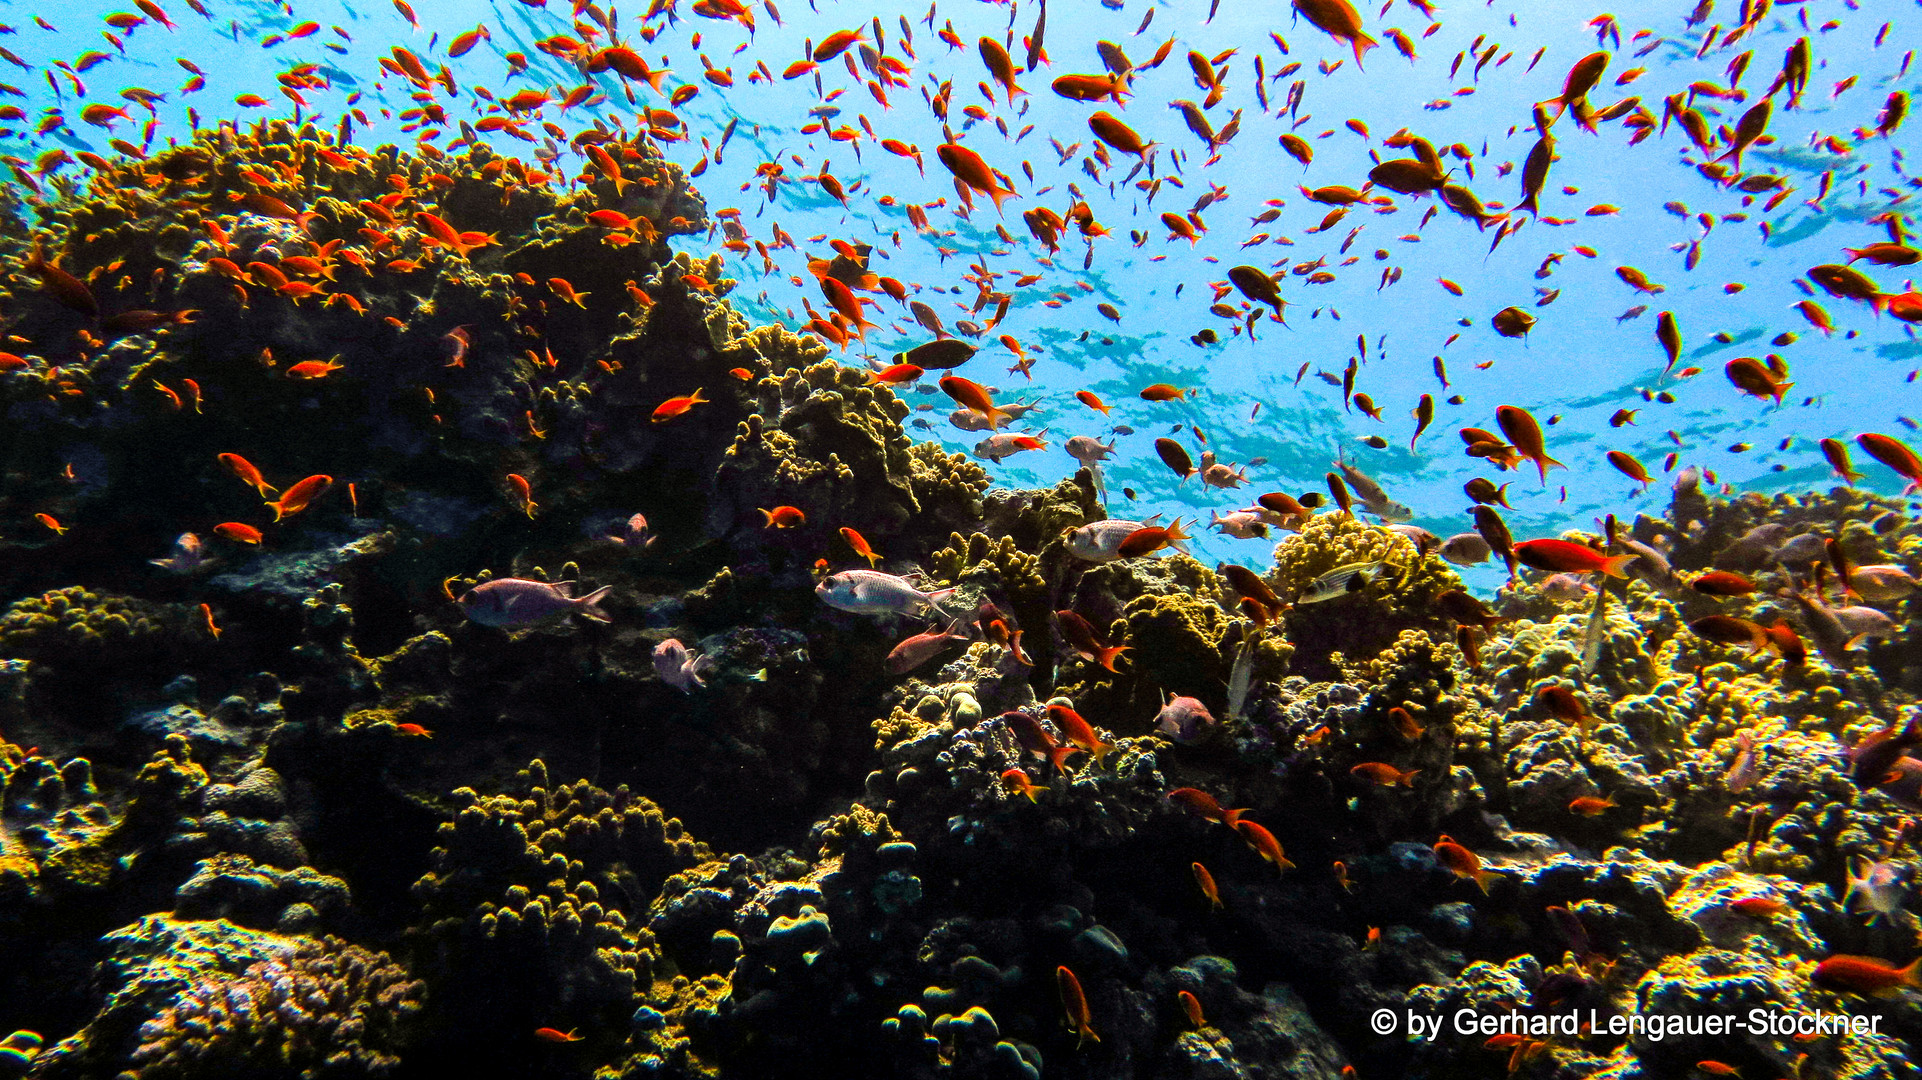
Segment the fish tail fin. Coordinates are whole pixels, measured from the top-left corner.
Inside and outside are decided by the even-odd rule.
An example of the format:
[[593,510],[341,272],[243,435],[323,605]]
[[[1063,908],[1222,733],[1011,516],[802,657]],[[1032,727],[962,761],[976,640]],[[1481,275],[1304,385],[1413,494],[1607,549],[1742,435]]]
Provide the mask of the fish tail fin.
[[1412,788],[1414,779],[1422,770],[1420,769],[1412,769],[1404,772],[1397,778],[1397,782],[1400,786]]
[[1626,567],[1639,557],[1632,553],[1619,555],[1608,557],[1604,560],[1601,570],[1607,576],[1618,578],[1627,578]]
[[1115,659],[1124,651],[1130,650],[1131,646],[1123,645],[1097,649],[1096,662],[1108,671],[1119,673],[1114,665]]
[[1278,872],[1294,869],[1298,867],[1283,854],[1277,858],[1276,863]]
[[1370,49],[1378,47],[1379,43],[1371,37],[1364,33],[1357,32],[1351,40],[1358,69],[1362,68],[1364,55]]
[[1489,888],[1488,884],[1491,879],[1498,879],[1499,875],[1490,870],[1482,869],[1475,872],[1473,879],[1477,886],[1485,895],[1489,895]]
[[990,424],[990,430],[997,430],[1001,424],[1011,422],[1015,419],[1014,415],[998,407],[991,406],[985,415]]
[[611,585],[602,587],[577,600],[577,612],[590,620],[604,623],[611,622],[611,618],[598,607],[599,603],[613,590]]
[[1066,772],[1065,763],[1068,757],[1076,753],[1082,752],[1079,748],[1071,745],[1058,745],[1051,748],[1047,751],[1047,758],[1056,770]]
[[1236,828],[1241,816],[1247,812],[1247,808],[1223,809],[1222,823],[1232,830]]
[[772,527],[774,522],[774,516],[772,512],[764,508],[757,508],[759,512],[763,514],[765,521],[765,527]]

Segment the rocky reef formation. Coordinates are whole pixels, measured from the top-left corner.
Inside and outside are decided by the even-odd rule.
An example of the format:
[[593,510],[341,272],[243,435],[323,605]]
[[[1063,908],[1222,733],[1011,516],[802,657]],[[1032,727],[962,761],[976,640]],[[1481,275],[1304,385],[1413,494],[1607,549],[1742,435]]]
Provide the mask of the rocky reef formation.
[[[109,173],[14,230],[0,308],[28,363],[0,376],[0,503],[11,520],[0,558],[0,996],[0,1070],[43,1077],[527,1075],[531,1076],[1268,1077],[1680,1074],[1706,1060],[1752,1075],[1903,1076],[1922,1027],[1913,1005],[1819,964],[1836,954],[1905,963],[1919,927],[1904,884],[1922,776],[1914,586],[1922,539],[1911,505],[1850,490],[1771,499],[1678,488],[1671,511],[1580,542],[1639,554],[1628,578],[1549,592],[1518,579],[1478,613],[1453,569],[1399,533],[1336,512],[1314,515],[1251,567],[1210,567],[1179,553],[1090,562],[1067,536],[1103,516],[1087,473],[1042,491],[1001,491],[968,459],[906,436],[910,405],[811,338],[737,315],[718,259],[672,253],[666,241],[705,233],[708,213],[681,173],[639,144],[568,190],[478,147],[455,157],[346,147],[313,128],[228,126]],[[1513,1040],[1370,1030],[1372,1012],[1543,1016],[1578,1007],[1602,1015],[1838,1010],[1880,1018],[1876,1036],[1648,1038],[1593,1030]],[[871,567],[856,539],[918,595],[887,617],[822,603],[828,574]],[[1357,587],[1313,598],[1315,582],[1360,563]]]

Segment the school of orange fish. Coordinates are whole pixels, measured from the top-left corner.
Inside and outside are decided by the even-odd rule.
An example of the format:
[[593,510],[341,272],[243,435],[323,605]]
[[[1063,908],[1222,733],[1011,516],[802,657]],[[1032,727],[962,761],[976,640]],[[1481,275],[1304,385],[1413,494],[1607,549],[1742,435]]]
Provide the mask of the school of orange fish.
[[[1406,0],[1422,22],[1419,32],[1386,25],[1396,0],[1369,15],[1347,0],[1292,0],[1293,41],[1279,33],[1215,55],[1183,50],[1181,28],[1135,63],[1115,41],[1063,42],[1078,27],[1060,14],[1050,28],[1046,0],[1004,0],[1008,29],[969,44],[932,5],[922,17],[873,15],[815,41],[774,43],[783,17],[773,0],[695,0],[685,14],[674,0],[656,0],[625,28],[617,10],[578,0],[570,12],[531,0],[553,31],[534,46],[581,81],[544,89],[526,80],[464,86],[453,66],[496,37],[486,22],[417,51],[398,44],[379,56],[376,78],[411,95],[411,106],[372,119],[356,91],[330,113],[335,139],[314,160],[248,173],[250,189],[199,222],[221,253],[205,263],[244,306],[269,293],[295,303],[359,309],[360,300],[333,285],[344,275],[404,280],[440,260],[461,258],[500,237],[464,229],[437,173],[419,187],[389,176],[395,190],[345,207],[315,208],[329,178],[377,167],[358,136],[390,125],[433,160],[479,142],[530,149],[533,160],[497,157],[487,168],[505,200],[518,187],[608,185],[620,196],[635,182],[622,168],[645,143],[690,159],[689,178],[723,160],[738,119],[706,132],[683,111],[699,96],[739,92],[734,67],[713,64],[690,78],[640,54],[661,35],[685,35],[699,53],[706,27],[727,23],[762,35],[736,50],[744,85],[805,90],[809,119],[797,126],[811,150],[865,144],[914,163],[926,184],[910,197],[843,180],[824,161],[774,154],[754,167],[755,184],[770,207],[812,187],[846,209],[857,198],[902,215],[943,257],[963,253],[945,245],[939,213],[978,233],[990,216],[998,244],[955,273],[983,322],[957,321],[955,338],[932,303],[933,291],[964,293],[950,282],[909,282],[879,272],[876,237],[809,236],[811,255],[776,223],[758,238],[740,209],[715,211],[723,248],[765,276],[787,276],[807,317],[794,323],[843,351],[865,353],[869,337],[896,312],[892,332],[931,338],[891,359],[866,357],[872,383],[908,393],[929,381],[958,406],[953,424],[983,433],[986,460],[1046,448],[1040,434],[1002,433],[1026,409],[1010,405],[1005,394],[953,371],[997,343],[1029,379],[1044,356],[1009,330],[1012,322],[1077,300],[1064,248],[1080,242],[1083,271],[1121,244],[1103,219],[1151,208],[1157,197],[1192,185],[1239,137],[1276,140],[1306,171],[1316,160],[1316,140],[1298,133],[1311,75],[1380,61],[1384,38],[1402,61],[1417,61],[1447,13],[1425,0]],[[1418,215],[1417,233],[1446,212],[1470,224],[1491,253],[1517,254],[1542,228],[1576,223],[1542,206],[1560,188],[1555,168],[1559,139],[1616,139],[1623,153],[1646,141],[1682,139],[1681,158],[1706,182],[1717,211],[1674,210],[1710,231],[1762,217],[1799,195],[1816,207],[1853,177],[1821,172],[1819,191],[1799,193],[1785,177],[1754,167],[1768,149],[1801,145],[1842,161],[1854,146],[1889,139],[1903,128],[1910,100],[1900,88],[1860,110],[1859,127],[1813,131],[1799,119],[1829,24],[1810,25],[1812,4],[1700,0],[1658,29],[1630,29],[1606,13],[1585,20],[1599,47],[1559,70],[1533,76],[1542,86],[1530,117],[1535,134],[1525,161],[1490,163],[1486,144],[1437,146],[1409,127],[1375,138],[1362,119],[1344,128],[1379,149],[1367,173],[1268,199],[1242,248],[1332,241],[1341,224],[1351,226],[1334,250],[1311,260],[1249,261],[1198,283],[1205,309],[1231,340],[1287,328],[1291,292],[1330,281],[1362,260],[1355,221],[1394,214]],[[67,169],[84,166],[93,190],[121,189],[129,201],[192,182],[191,161],[151,171],[158,106],[168,96],[137,87],[120,90],[118,104],[86,100],[132,36],[166,34],[175,28],[159,0],[137,0],[136,11],[107,16],[103,33],[114,53],[99,50],[37,66],[0,46],[0,59],[36,77],[69,105],[48,109],[37,122],[19,105],[0,105],[0,122],[31,125],[37,141],[97,129],[116,156],[52,145],[33,159],[3,157],[29,201],[49,201],[78,188]],[[1243,539],[1301,527],[1327,501],[1350,517],[1369,513],[1468,566],[1496,554],[1514,581],[1522,566],[1556,575],[1621,575],[1638,554],[1606,536],[1610,548],[1549,537],[1514,541],[1495,506],[1507,506],[1505,488],[1481,477],[1469,484],[1474,529],[1445,542],[1407,524],[1410,514],[1368,475],[1344,461],[1326,475],[1327,494],[1270,492],[1213,523]],[[54,397],[84,392],[61,371],[67,357],[106,348],[118,336],[186,323],[196,314],[132,300],[165,295],[114,267],[81,278],[34,250],[24,262],[37,287],[70,309],[98,320],[69,342],[10,337],[0,361],[9,378],[34,378]],[[1922,323],[1922,293],[1884,278],[1922,260],[1909,241],[1908,189],[1885,187],[1886,203],[1859,223],[1882,232],[1807,270],[1795,309],[1804,329],[1827,336],[1836,329],[1827,304],[1858,305],[1882,326]],[[1609,448],[1597,460],[1558,461],[1546,427],[1523,405],[1501,404],[1496,429],[1459,427],[1464,454],[1499,472],[1533,467],[1545,489],[1552,469],[1610,466],[1646,490],[1658,476],[1637,456]],[[1868,430],[1820,433],[1817,445],[1834,475],[1860,481],[1851,447],[1922,491],[1922,459],[1897,435]],[[1189,540],[1181,521],[1102,521],[1075,534],[1075,554],[1094,562],[1147,556]],[[335,234],[303,251],[241,262],[220,211],[245,212]],[[233,99],[240,110],[287,109],[313,119],[336,94],[327,67],[304,61],[285,68],[271,87]],[[820,594],[831,605],[849,611],[918,611],[929,597],[886,575],[855,571],[826,577]],[[1166,101],[1178,113],[1206,158],[1145,139],[1127,119],[1141,95],[1166,93],[1183,63],[1201,100]],[[1110,748],[1072,708],[1049,706],[1066,745],[1018,711],[1007,718],[1027,749],[1058,766],[1076,751],[1099,762]],[[1052,133],[1055,159],[1036,167],[1014,148],[1031,130],[1021,98],[1045,92],[1086,107],[1085,130]],[[239,453],[221,453],[219,463],[258,491],[274,522],[300,513],[335,487],[322,472],[280,489]],[[1715,615],[1691,626],[1699,636],[1785,656],[1807,654],[1795,631]],[[1392,326],[1392,308],[1362,318],[1361,340],[1338,375],[1342,406],[1379,420],[1384,406],[1368,391],[1368,338]],[[1644,100],[1633,86],[1649,72],[1632,65],[1662,45],[1687,39],[1706,74]],[[1725,363],[1733,392],[1781,405],[1795,383],[1779,352]],[[1815,975],[1823,984],[1865,992],[1915,983],[1916,970],[1848,956],[1830,958]],[[610,249],[688,231],[686,218],[659,219],[609,206],[588,212]],[[1272,833],[1204,793],[1183,787],[1169,796],[1239,833],[1264,859],[1291,867]],[[1702,373],[1681,365],[1688,330],[1673,310],[1659,310],[1640,347],[1676,383]],[[1154,444],[1158,458],[1182,480],[1199,475],[1203,488],[1237,489],[1245,473],[1205,452],[1198,468],[1180,441]],[[1482,37],[1453,56],[1450,78],[1514,64],[1532,73],[1546,49],[1522,56]],[[1157,213],[1166,238],[1197,248],[1207,230],[1203,213],[1230,196],[1211,183],[1190,210]],[[1436,392],[1412,401],[1412,446],[1455,398],[1439,344],[1432,362]],[[942,141],[930,150],[892,135],[892,110],[924,106],[939,123]],[[1060,999],[1078,1038],[1096,1040],[1081,984],[1067,966],[1056,970]],[[1111,669],[1120,648],[1061,612],[1063,634],[1081,654]],[[328,380],[344,369],[338,357],[260,360],[291,380]],[[346,56],[350,33],[304,20],[260,42],[264,49],[314,36]],[[1261,622],[1302,597],[1278,598],[1253,574],[1232,579]],[[1445,837],[1434,845],[1437,858],[1486,890],[1486,875],[1473,852]],[[567,277],[519,283],[546,304],[588,306]],[[1487,313],[1501,338],[1526,338],[1539,316],[1518,305]],[[1528,251],[1541,279],[1572,254],[1593,261],[1603,253],[1585,244]],[[701,390],[660,400],[650,420],[670,425],[709,401]],[[931,657],[951,639],[947,631],[902,642],[900,671]],[[192,380],[153,382],[175,409],[200,411],[200,389]],[[1736,573],[1714,573],[1692,583],[1702,593],[1739,596],[1756,586]],[[502,590],[476,589],[461,601],[476,620],[512,626],[511,612],[481,607]],[[1115,448],[1085,435],[1067,449],[1100,482],[1100,462]],[[1666,288],[1630,264],[1614,276],[1653,306]],[[538,492],[519,474],[503,477],[514,506],[532,519]],[[1357,766],[1357,776],[1380,785],[1408,784],[1414,775],[1383,763]],[[209,527],[226,541],[257,546],[260,524],[232,520]],[[1833,544],[1825,552],[1846,591],[1876,568],[1855,567]],[[1543,691],[1551,713],[1581,724],[1584,706],[1566,691]],[[1765,51],[1749,43],[1780,23],[1800,21],[1786,50]],[[1185,400],[1194,389],[1154,382],[1136,393],[1143,404]],[[808,515],[796,506],[763,507],[766,529],[804,525]],[[1489,615],[1465,595],[1453,603],[1471,651],[1475,625]],[[1378,249],[1379,292],[1393,298],[1404,268]],[[854,527],[839,528],[847,548],[870,565],[882,558]],[[178,96],[200,91],[207,71],[184,56]],[[447,367],[461,367],[470,343],[463,328],[447,335]],[[495,48],[508,78],[531,70],[524,53]],[[1073,395],[1088,413],[1106,418],[1114,406],[1084,388]],[[1857,747],[1857,777],[1878,777],[1876,746]],[[693,659],[677,655],[662,674],[699,682]],[[1008,770],[1008,789],[1034,799],[1040,791],[1020,770]],[[558,363],[531,330],[527,355],[549,370]],[[554,597],[556,606],[597,617],[592,598]],[[1616,429],[1635,424],[1637,409],[1616,407],[1608,423]],[[1047,171],[1086,173],[1094,196]],[[1213,878],[1193,864],[1197,886],[1219,906]],[[873,101],[851,124],[838,99]],[[1801,331],[1775,327],[1774,347],[1787,348]],[[1571,811],[1604,812],[1606,799],[1577,800]],[[1826,95],[1836,100],[1864,75],[1849,74]],[[655,302],[641,285],[628,282],[637,309]],[[69,531],[47,513],[32,516],[56,536]],[[1469,290],[1449,277],[1433,284],[1456,298]],[[699,292],[718,284],[689,273],[681,282]],[[1619,209],[1596,203],[1582,216],[1606,219]],[[399,17],[420,28],[417,12],[392,0]],[[1702,239],[1684,252],[1684,271],[1693,271]],[[1890,731],[1896,758],[1914,739]],[[537,1036],[566,1043],[573,1034],[542,1028]],[[543,437],[531,409],[525,417],[528,438]],[[183,0],[197,15],[217,18],[200,0]],[[1660,470],[1674,474],[1683,463],[1678,449]],[[1019,654],[1019,630],[997,638]],[[201,604],[207,631],[219,633],[212,610]],[[1912,55],[1902,52],[1896,77],[1906,76]],[[1136,230],[1136,248],[1161,238]],[[1183,992],[1198,1027],[1200,1004]]]

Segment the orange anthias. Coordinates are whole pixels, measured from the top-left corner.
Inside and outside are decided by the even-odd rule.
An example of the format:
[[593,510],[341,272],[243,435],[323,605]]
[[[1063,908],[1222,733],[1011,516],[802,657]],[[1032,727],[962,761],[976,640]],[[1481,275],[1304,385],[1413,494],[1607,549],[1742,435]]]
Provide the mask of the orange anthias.
[[868,561],[871,568],[877,564],[883,556],[874,551],[866,539],[855,529],[848,527],[842,527],[839,531],[841,536],[856,553]]

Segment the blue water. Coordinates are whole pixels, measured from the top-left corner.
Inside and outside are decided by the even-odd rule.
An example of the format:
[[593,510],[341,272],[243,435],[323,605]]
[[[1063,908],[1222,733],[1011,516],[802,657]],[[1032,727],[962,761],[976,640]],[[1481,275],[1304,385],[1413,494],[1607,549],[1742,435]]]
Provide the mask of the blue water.
[[[1769,84],[1794,38],[1811,36],[1816,64],[1800,111],[1774,110],[1771,147],[1749,151],[1747,170],[1776,172],[1797,190],[1770,213],[1702,177],[1679,124],[1631,148],[1619,121],[1588,136],[1565,117],[1541,211],[1574,224],[1530,223],[1489,254],[1493,235],[1443,209],[1423,226],[1433,200],[1396,196],[1392,215],[1359,206],[1327,233],[1307,233],[1325,212],[1296,186],[1361,185],[1383,138],[1400,128],[1474,153],[1452,176],[1490,203],[1520,202],[1520,167],[1534,141],[1530,103],[1555,96],[1571,63],[1598,47],[1590,9],[1560,4],[1445,4],[1437,31],[1405,0],[1361,13],[1381,45],[1359,67],[1348,49],[1277,5],[1223,2],[1211,23],[1201,0],[1150,6],[1057,0],[1048,7],[1047,65],[1022,75],[1015,108],[984,98],[976,38],[1014,30],[1017,62],[1038,6],[953,2],[933,13],[935,29],[951,21],[965,49],[938,41],[919,6],[882,15],[888,53],[913,66],[884,111],[837,57],[818,71],[841,125],[873,125],[855,145],[800,131],[820,104],[814,78],[780,79],[810,40],[869,24],[866,5],[777,2],[784,26],[756,4],[757,29],[695,15],[684,1],[651,44],[638,39],[641,9],[619,11],[618,28],[643,56],[701,90],[679,110],[691,136],[664,149],[686,167],[710,158],[697,184],[712,211],[737,207],[751,237],[772,243],[775,222],[798,241],[765,276],[758,253],[730,260],[735,304],[754,320],[804,324],[803,299],[828,307],[803,264],[837,238],[875,245],[874,271],[908,282],[950,327],[974,315],[970,265],[983,258],[1013,306],[962,374],[999,388],[998,399],[1042,402],[1015,430],[1046,431],[1050,446],[990,469],[1004,484],[1050,484],[1075,468],[1060,442],[1129,426],[1106,476],[1116,516],[1199,516],[1244,505],[1258,492],[1318,490],[1339,449],[1441,536],[1468,529],[1462,483],[1477,474],[1509,481],[1518,538],[1665,506],[1668,453],[1742,490],[1825,489],[1831,480],[1815,442],[1875,430],[1908,437],[1919,347],[1909,326],[1851,301],[1819,295],[1837,330],[1824,338],[1795,311],[1797,275],[1888,235],[1865,219],[1909,204],[1902,154],[1916,144],[1914,121],[1887,138],[1863,138],[1891,90],[1922,90],[1905,54],[1922,14],[1898,3],[1782,3],[1741,43],[1696,56],[1706,26],[1685,28],[1686,2],[1615,4],[1621,46],[1591,98],[1600,108],[1635,93],[1659,116],[1662,98],[1699,79],[1726,85],[1729,60],[1751,49],[1744,104],[1696,99],[1712,123],[1731,125]],[[205,122],[294,115],[274,75],[304,61],[332,80],[300,113],[331,128],[354,92],[370,122],[357,142],[410,141],[393,115],[414,105],[408,84],[381,75],[376,58],[398,43],[437,67],[452,36],[485,22],[493,36],[452,65],[463,95],[439,97],[452,117],[478,120],[486,104],[472,90],[571,89],[583,76],[533,43],[573,29],[562,4],[421,2],[416,30],[388,3],[210,3],[211,20],[165,0],[177,30],[139,24],[117,49],[101,36],[108,5],[8,3],[2,44],[34,70],[0,65],[28,119],[11,124],[3,145],[30,165],[43,149],[109,151],[105,133],[79,120],[84,101],[129,106],[116,134],[138,143],[146,113],[120,97],[129,86],[157,91],[155,146],[186,132],[190,106]],[[1337,280],[1316,286],[1287,273],[1288,326],[1261,321],[1253,341],[1207,310],[1228,266],[1246,262],[1281,272],[1322,258]],[[1492,428],[1501,403],[1533,409],[1566,471],[1502,473],[1463,455],[1457,427]],[[954,134],[1015,182],[1002,217],[983,198],[966,218],[934,151],[944,136],[921,91],[950,79]],[[1121,154],[1099,183],[1081,170],[1093,110],[1106,107],[1162,147],[1154,174],[1180,173],[1153,198],[1120,182],[1133,160]],[[1168,61],[1136,77],[1127,108],[1067,101],[1047,89],[1056,75],[1102,71],[1095,41],[1114,40],[1141,65],[1173,34]],[[1242,109],[1241,130],[1214,165],[1168,101],[1204,97],[1185,59],[1188,50],[1227,58],[1226,94],[1207,114],[1217,131]],[[1072,231],[1050,267],[1019,217],[1031,205],[1066,211],[1073,182],[1114,235],[1095,240],[1090,268]],[[1207,491],[1168,472],[1150,444],[1174,431],[1189,449],[1252,465],[1244,492]],[[1795,385],[1781,407],[1740,395],[1721,373],[1728,359],[1775,351],[1787,358]],[[929,337],[900,306],[878,293],[881,328],[841,354],[849,365],[888,357]],[[914,433],[969,450],[982,436],[948,426],[952,402],[929,386],[902,390],[919,407]],[[1211,184],[1224,189],[1197,244],[1170,238],[1157,215],[1188,210]],[[1654,322],[1662,309],[1676,313],[1694,378],[1664,378]],[[592,116],[633,116],[614,75],[597,77],[607,103],[541,114],[570,133]],[[850,192],[846,209],[811,181],[784,182],[770,203],[753,173],[778,157],[790,179],[829,169]],[[1382,406],[1382,423],[1344,409],[1337,378],[1352,355],[1363,358],[1355,386]],[[1646,494],[1604,461],[1608,449],[1635,454],[1661,482]],[[1498,337],[1489,317],[1514,304],[1540,319],[1525,340]],[[1267,547],[1210,535],[1203,554],[1260,563]],[[1411,451],[1412,409],[1423,392],[1436,396],[1436,420]],[[998,334],[1012,334],[1035,360],[1031,381],[1011,371]],[[1450,78],[1450,60],[1482,38],[1500,48],[1477,78],[1473,56]],[[45,65],[105,53],[81,75],[86,97]],[[1642,297],[1615,277],[1616,266],[1637,266],[1667,291]],[[1297,60],[1302,70],[1268,84],[1266,116],[1254,91],[1256,55],[1270,74]],[[1886,292],[1909,289],[1907,268],[1862,265]],[[1145,403],[1137,391],[1159,381],[1189,389],[1187,401]],[[1855,453],[1870,488],[1899,491],[1893,473]],[[879,147],[881,137],[919,145],[927,172]],[[1291,129],[1315,148],[1305,169],[1277,145]],[[947,200],[917,236],[903,204]],[[206,71],[206,89],[183,95],[179,55]],[[1421,60],[1404,60],[1381,33],[1394,26],[1410,35]],[[1297,123],[1280,113],[1293,80],[1306,81]],[[702,78],[702,55],[734,76],[726,90]],[[1106,420],[1072,398],[1083,388],[1114,406]],[[971,104],[1006,120],[1009,134],[961,114]],[[1706,25],[1735,25],[1738,5],[1719,0]],[[719,235],[676,242],[699,257],[719,248]],[[704,152],[736,118],[737,130],[720,160]],[[62,108],[68,125],[32,134],[48,108]],[[1279,221],[1250,226],[1269,199],[1285,202]],[[311,37],[265,44],[308,20],[321,26]],[[532,68],[510,80],[505,53],[524,52]],[[913,61],[900,47],[902,15],[913,23]],[[1853,148],[1843,155],[1810,144],[1831,134]],[[1808,205],[1827,169],[1834,187],[1818,208]],[[1700,265],[1685,271],[1681,249],[1700,239]],[[1619,408],[1639,409],[1634,426],[1609,427]],[[747,79],[761,59],[775,74],[772,84]],[[1204,348],[1189,339],[1206,326],[1223,339]],[[1049,137],[1081,148],[1060,164]],[[531,145],[498,135],[502,150],[527,155]],[[1430,359],[1440,355],[1453,386],[1443,390]],[[1241,245],[1259,230],[1293,241]],[[243,93],[270,99],[265,109],[235,105]],[[1615,78],[1637,65],[1647,73],[1625,88]],[[1673,393],[1673,405],[1644,401],[1643,390]],[[1767,340],[1786,330],[1800,340],[1777,350]],[[1536,270],[1553,251],[1565,256],[1544,278]],[[1400,282],[1378,289],[1387,267],[1402,268]],[[561,144],[568,173],[582,163]]]

